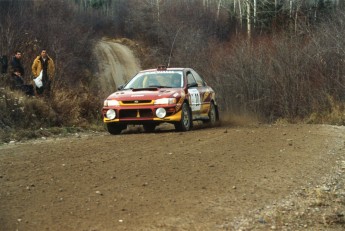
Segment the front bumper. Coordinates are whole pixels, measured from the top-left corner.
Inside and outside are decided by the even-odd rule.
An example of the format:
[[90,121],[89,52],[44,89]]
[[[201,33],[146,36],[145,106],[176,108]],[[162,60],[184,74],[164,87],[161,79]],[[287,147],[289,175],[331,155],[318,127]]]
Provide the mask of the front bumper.
[[[176,105],[157,105],[153,107],[152,106],[148,107],[105,107],[102,109],[103,121],[105,123],[134,123],[157,122],[177,122],[181,120],[181,114],[182,116],[181,110],[177,111],[176,109]],[[156,115],[156,110],[159,108],[164,108],[168,114],[163,118],[158,118]],[[113,109],[116,113],[116,117],[112,120],[106,117],[106,113],[109,109]]]

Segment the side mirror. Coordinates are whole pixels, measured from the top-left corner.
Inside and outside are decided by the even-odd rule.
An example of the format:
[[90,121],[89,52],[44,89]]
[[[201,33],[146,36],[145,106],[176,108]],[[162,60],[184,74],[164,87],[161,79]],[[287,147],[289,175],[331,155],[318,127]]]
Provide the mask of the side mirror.
[[116,89],[121,90],[124,88],[124,85],[121,85]]
[[195,82],[194,82],[190,84],[187,84],[187,87],[190,88],[194,87],[198,87],[198,84]]

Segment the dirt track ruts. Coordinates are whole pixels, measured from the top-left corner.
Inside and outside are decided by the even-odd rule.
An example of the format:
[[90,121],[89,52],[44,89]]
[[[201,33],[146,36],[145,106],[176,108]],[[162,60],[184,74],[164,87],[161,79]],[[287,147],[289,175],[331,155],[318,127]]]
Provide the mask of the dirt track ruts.
[[342,127],[315,125],[257,125],[259,126],[203,128],[184,133],[177,133],[168,129],[148,134],[137,132],[128,132],[119,136],[112,136],[106,133],[84,134],[67,138],[50,138],[22,144],[7,145],[0,147],[0,231],[15,230],[239,230],[234,224],[242,216],[271,204],[277,203],[301,188],[317,185],[323,177],[330,173],[337,160],[343,158],[344,135]]

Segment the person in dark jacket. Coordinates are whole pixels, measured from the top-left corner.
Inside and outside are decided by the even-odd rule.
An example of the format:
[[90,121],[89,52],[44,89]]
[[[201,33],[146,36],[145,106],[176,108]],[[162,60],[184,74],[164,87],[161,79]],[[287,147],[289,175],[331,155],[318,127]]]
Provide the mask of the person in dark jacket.
[[32,96],[34,95],[33,86],[34,85],[29,84],[25,84],[24,77],[25,70],[21,62],[21,58],[22,56],[20,51],[16,51],[15,54],[10,63],[11,81],[11,89],[15,90],[19,90],[23,92],[27,95]]
[[12,59],[10,65],[10,71],[12,76],[17,75],[14,72],[15,70],[21,74],[19,75],[23,77],[25,73],[24,68],[21,62],[22,54],[20,51],[16,51],[15,54]]
[[0,58],[0,73],[3,74],[7,73],[8,65],[8,59],[6,55],[2,55]]

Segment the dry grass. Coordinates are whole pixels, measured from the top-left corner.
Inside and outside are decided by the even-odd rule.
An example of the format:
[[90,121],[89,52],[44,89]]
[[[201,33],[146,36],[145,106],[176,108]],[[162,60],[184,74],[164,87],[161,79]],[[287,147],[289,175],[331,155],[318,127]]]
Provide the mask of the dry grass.
[[343,102],[336,101],[333,97],[327,95],[327,99],[330,105],[331,105],[330,110],[312,113],[309,117],[305,119],[306,124],[307,123],[313,123],[324,124],[341,125],[345,125],[345,103]]
[[67,90],[54,93],[50,98],[40,97],[29,97],[18,91],[12,91],[8,88],[0,88],[0,143],[14,140],[18,141],[28,139],[32,139],[66,133],[72,133],[79,130],[104,130],[99,113],[101,106],[100,100],[85,92],[77,91],[74,92]]

